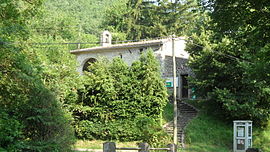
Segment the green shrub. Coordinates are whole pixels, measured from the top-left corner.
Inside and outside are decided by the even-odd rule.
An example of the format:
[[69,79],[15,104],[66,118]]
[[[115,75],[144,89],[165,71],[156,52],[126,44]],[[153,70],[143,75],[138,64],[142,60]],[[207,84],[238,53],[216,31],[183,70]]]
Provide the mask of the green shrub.
[[129,141],[139,140],[141,136],[140,135],[136,126],[136,123],[132,120],[124,120],[126,121],[121,120],[117,120],[113,122],[109,122],[105,124],[99,123],[94,123],[90,121],[86,120],[84,120],[77,123],[79,124],[75,126],[76,130],[77,136],[78,137],[82,139],[91,139],[89,140],[95,139],[110,140]]
[[104,124],[98,122],[94,123],[90,121],[84,120],[79,122],[77,127],[76,125],[76,130],[77,136],[82,139],[95,139],[107,140],[130,141],[134,141],[141,140],[148,143],[152,146],[157,147],[161,147],[171,142],[171,137],[167,135],[162,128],[159,123],[158,124],[155,120],[145,116],[137,116],[139,117],[132,119],[134,120],[118,120]]
[[[15,52],[19,48],[14,48],[10,50],[8,49],[2,49],[0,53],[0,65],[1,69],[5,69],[0,72],[0,107],[6,111],[6,116],[1,120],[10,123],[9,119],[14,121],[10,126],[14,125],[14,133],[21,132],[22,136],[12,139],[18,143],[23,142],[25,146],[21,147],[16,147],[16,150],[31,151],[66,151],[71,148],[71,144],[73,143],[73,131],[71,125],[71,116],[56,99],[52,92],[45,87],[40,79],[39,74],[36,70],[37,67],[31,65],[27,60],[26,56],[21,52]],[[6,128],[0,127],[0,132],[6,132]],[[13,134],[7,137],[13,138]]]
[[258,149],[262,149],[263,152],[270,152],[270,121],[268,121],[268,125],[267,126],[257,130],[253,129],[255,130],[253,136],[254,136],[253,147],[260,148]]
[[20,140],[23,138],[22,131],[23,127],[18,120],[9,117],[7,113],[3,112],[3,109],[1,109],[0,116],[0,150],[3,151],[13,151],[17,149],[21,149],[23,146],[23,142]]
[[[44,65],[34,59],[41,59],[39,54],[28,47],[34,48],[26,43],[33,42],[30,38],[30,28],[25,25],[29,25],[34,15],[39,14],[38,8],[42,5],[43,0],[37,0],[30,2],[26,0],[9,0],[0,2],[1,7],[0,24],[0,99],[0,150],[13,151],[41,152],[50,151],[69,151],[73,142],[73,131],[71,125],[71,121],[72,121],[70,113],[65,110],[60,102],[60,96],[58,91],[48,88],[47,81],[53,81],[51,75],[46,75]],[[62,74],[60,79],[64,79],[67,72],[60,71],[53,66],[49,67]],[[54,81],[53,85],[57,86],[60,81]],[[58,58],[51,54],[50,57]]]
[[172,142],[172,137],[171,137],[165,132],[159,122],[158,124],[155,120],[148,117],[145,117],[141,116],[143,117],[138,117],[136,120],[136,126],[139,130],[140,138],[143,142],[147,142],[149,144],[153,147],[163,147]]
[[[86,72],[84,78],[84,89],[79,89],[79,100],[71,104],[70,108],[76,120],[75,125],[76,133],[79,138],[90,139],[116,139],[124,141],[137,140],[142,138],[141,134],[142,130],[138,130],[138,126],[134,123],[134,119],[143,116],[149,118],[160,125],[163,108],[166,104],[167,100],[167,92],[159,69],[159,65],[152,51],[149,51],[140,57],[140,60],[133,63],[130,68],[122,59],[118,58],[115,59],[111,62],[106,59],[102,59],[89,67],[91,72]],[[149,123],[152,121],[148,121],[145,123]]]

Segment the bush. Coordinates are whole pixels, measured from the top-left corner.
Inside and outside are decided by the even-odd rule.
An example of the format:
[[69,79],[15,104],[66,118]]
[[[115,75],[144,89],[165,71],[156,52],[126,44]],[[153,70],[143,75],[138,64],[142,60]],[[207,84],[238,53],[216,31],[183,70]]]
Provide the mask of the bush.
[[146,142],[149,144],[153,147],[163,147],[165,146],[172,141],[172,137],[171,137],[163,130],[162,126],[153,119],[146,117],[141,116],[136,119],[136,126],[139,130],[138,132],[140,135],[140,140],[144,141],[142,142]]
[[3,151],[13,151],[17,149],[21,149],[23,146],[23,142],[20,140],[23,138],[22,134],[22,130],[23,126],[19,123],[19,121],[13,118],[10,118],[7,113],[3,112],[3,109],[1,109],[0,116],[0,150]]
[[268,121],[268,125],[265,127],[264,127],[261,129],[255,131],[253,136],[255,137],[253,143],[254,147],[258,147],[259,148],[264,152],[270,152],[270,121]]
[[139,134],[138,130],[134,121],[130,120],[126,120],[124,121],[120,120],[112,122],[109,122],[105,124],[99,123],[94,123],[90,121],[86,120],[85,120],[78,122],[78,126],[75,127],[76,129],[77,136],[82,139],[88,139],[92,140],[93,139],[110,140],[129,141],[139,140],[140,135]]
[[[61,104],[57,101],[55,97],[43,84],[39,78],[39,74],[35,69],[36,67],[30,65],[23,53],[14,51],[16,48],[12,51],[3,48],[0,53],[0,67],[5,70],[0,71],[0,107],[4,109],[4,113],[2,113],[1,123],[2,123],[6,123],[2,128],[2,124],[1,124],[0,131],[2,133],[8,133],[7,138],[2,138],[3,142],[12,145],[18,151],[67,151],[70,149],[73,142],[73,131],[71,125],[71,115],[63,109]],[[14,129],[14,133],[13,133],[5,127],[10,123],[10,129]],[[20,143],[24,143],[21,147],[15,145],[20,145]]]
[[[162,111],[167,101],[167,92],[160,74],[159,68],[153,52],[149,51],[147,53],[142,55],[139,61],[134,62],[130,68],[119,57],[110,62],[105,59],[103,59],[93,64],[89,67],[91,72],[86,72],[85,76],[84,89],[79,90],[79,99],[75,103],[71,104],[71,110],[76,120],[75,126],[77,135],[79,138],[92,139],[102,139],[106,140],[111,139],[116,139],[124,141],[134,140],[138,140],[142,138],[140,129],[139,131],[137,126],[134,122],[134,118],[138,118],[139,116],[143,116],[149,118],[157,123],[161,122]],[[145,122],[150,124],[150,121]]]
[[82,139],[91,139],[89,140],[95,139],[107,140],[130,141],[134,141],[141,140],[148,143],[152,146],[157,147],[161,147],[171,142],[171,138],[167,134],[162,128],[159,123],[158,124],[155,120],[148,117],[142,116],[137,116],[139,117],[132,119],[134,120],[118,120],[104,124],[100,123],[94,123],[90,121],[86,120],[80,121],[76,127],[76,132],[78,137]]
[[[0,24],[0,98],[0,151],[25,151],[29,152],[58,151],[69,151],[73,142],[73,131],[71,125],[71,116],[68,112],[64,110],[57,97],[57,91],[52,92],[45,86],[46,80],[51,79],[47,74],[42,80],[44,65],[37,63],[35,59],[40,57],[37,53],[28,48],[26,43],[30,42],[30,28],[25,26],[32,22],[30,20],[35,16],[33,15],[39,14],[38,8],[42,5],[43,0],[37,0],[30,2],[26,0],[9,0],[0,2],[1,7]],[[61,79],[65,78],[64,74]],[[55,86],[59,81],[54,83]]]

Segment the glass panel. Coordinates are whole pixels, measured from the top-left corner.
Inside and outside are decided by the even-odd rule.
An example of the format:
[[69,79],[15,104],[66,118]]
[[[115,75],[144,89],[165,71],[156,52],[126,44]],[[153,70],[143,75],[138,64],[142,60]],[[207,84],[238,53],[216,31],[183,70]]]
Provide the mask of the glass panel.
[[248,146],[250,149],[251,145],[251,139],[248,139]]
[[239,122],[235,124],[239,125],[245,125],[245,123],[241,122]]
[[237,139],[237,150],[245,150],[245,140],[243,139]]
[[250,127],[249,125],[248,130],[248,137],[251,137],[252,135],[251,125]]
[[237,137],[245,137],[245,127],[243,126],[237,126]]

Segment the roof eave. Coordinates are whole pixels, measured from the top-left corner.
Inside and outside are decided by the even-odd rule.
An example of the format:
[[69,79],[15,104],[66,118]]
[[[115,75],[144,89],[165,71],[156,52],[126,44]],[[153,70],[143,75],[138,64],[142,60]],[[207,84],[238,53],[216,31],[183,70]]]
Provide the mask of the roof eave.
[[93,47],[95,48],[90,48],[75,50],[71,50],[70,53],[73,54],[88,52],[95,51],[105,50],[118,49],[135,48],[143,47],[156,46],[163,44],[163,41],[162,40],[160,41],[148,43],[136,44],[128,43],[121,45],[118,44],[104,47],[105,46]]

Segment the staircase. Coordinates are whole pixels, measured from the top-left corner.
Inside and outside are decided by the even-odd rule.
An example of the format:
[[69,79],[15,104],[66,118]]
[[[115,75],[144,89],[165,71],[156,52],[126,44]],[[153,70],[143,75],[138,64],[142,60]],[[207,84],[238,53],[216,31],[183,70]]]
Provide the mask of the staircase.
[[[178,101],[177,105],[178,109],[177,132],[178,142],[181,143],[181,146],[184,147],[184,134],[185,136],[184,130],[187,125],[192,118],[196,117],[198,110],[194,107],[191,105],[187,103]],[[166,132],[167,132],[171,135],[173,135],[173,121],[170,122],[164,125],[164,128]]]

